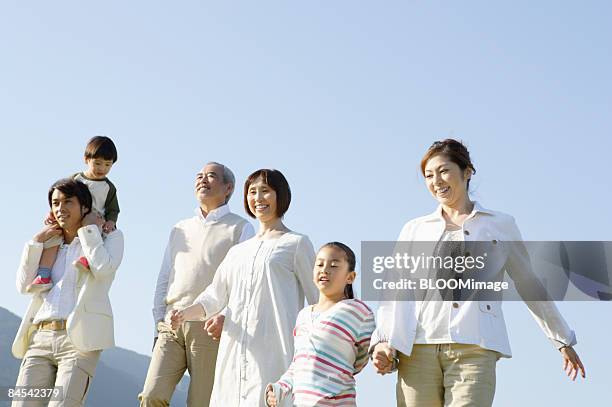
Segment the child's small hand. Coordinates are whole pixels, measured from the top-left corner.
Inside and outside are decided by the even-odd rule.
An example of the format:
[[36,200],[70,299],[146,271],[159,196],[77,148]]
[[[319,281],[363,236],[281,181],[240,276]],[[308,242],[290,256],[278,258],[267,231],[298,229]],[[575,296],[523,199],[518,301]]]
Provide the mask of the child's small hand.
[[102,229],[104,233],[109,233],[115,230],[116,229],[115,225],[116,225],[114,221],[110,220],[108,220],[102,225]]
[[266,394],[267,398],[266,399],[268,406],[272,407],[276,407],[277,405],[277,401],[273,388],[271,384],[269,384],[266,389]]
[[99,226],[97,227],[102,227],[104,220],[100,215],[100,214],[93,210],[83,217],[82,224],[83,226],[94,225]]
[[373,363],[377,373],[384,375],[392,371],[393,365],[393,351],[391,347],[386,342],[382,342],[375,345],[374,351],[372,355]]

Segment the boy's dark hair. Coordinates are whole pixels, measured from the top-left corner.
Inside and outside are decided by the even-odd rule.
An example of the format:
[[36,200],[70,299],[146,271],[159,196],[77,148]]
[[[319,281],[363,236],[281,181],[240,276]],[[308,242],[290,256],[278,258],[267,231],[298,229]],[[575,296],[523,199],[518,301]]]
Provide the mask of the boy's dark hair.
[[114,163],[117,162],[118,157],[117,152],[115,145],[111,139],[107,137],[103,136],[95,136],[88,141],[85,151],[84,155],[86,159],[92,159],[97,158],[99,159],[110,160]]
[[[348,265],[349,271],[355,271],[356,263],[356,258],[355,254],[351,248],[345,244],[337,241],[332,241],[334,242],[329,242],[323,245],[319,250],[328,247],[332,247],[340,250],[344,252]],[[352,284],[346,284],[344,292],[345,298],[350,299],[354,299],[354,294]]]
[[51,186],[48,192],[48,201],[50,208],[52,205],[52,194],[56,189],[63,193],[67,198],[74,197],[78,199],[80,205],[88,209],[83,215],[85,215],[91,212],[92,204],[92,196],[88,187],[83,183],[77,180],[70,178],[65,178],[57,181]]
[[280,218],[282,218],[288,209],[291,201],[291,191],[288,182],[284,176],[280,171],[273,169],[259,169],[251,174],[244,183],[244,193],[243,197],[245,210],[250,217],[255,218],[255,216],[251,211],[248,204],[248,192],[250,185],[260,178],[272,189],[276,192],[276,215]]

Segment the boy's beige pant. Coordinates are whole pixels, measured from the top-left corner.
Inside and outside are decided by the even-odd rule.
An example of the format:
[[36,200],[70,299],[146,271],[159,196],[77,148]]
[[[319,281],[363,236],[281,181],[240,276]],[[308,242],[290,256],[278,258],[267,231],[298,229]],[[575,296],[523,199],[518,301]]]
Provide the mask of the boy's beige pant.
[[174,333],[170,326],[163,322],[158,323],[158,339],[155,346],[142,393],[138,397],[142,407],[167,407],[169,403],[176,386],[183,376],[186,370],[189,370],[190,380],[187,403],[187,407],[208,407],[214,381],[215,367],[218,349],[218,341],[213,341],[204,329],[204,322],[189,321],[185,323]]
[[477,345],[455,344],[426,344],[424,345],[415,345],[410,356],[399,353],[398,379],[396,390],[398,407],[439,407],[443,406],[460,407],[486,407],[492,405],[495,391],[496,379],[495,368],[500,353],[482,348]]
[[[65,330],[36,330],[32,336],[29,347],[22,361],[17,381],[16,386],[22,386],[44,388],[52,388],[56,386],[61,386],[63,391],[62,400],[50,401],[48,406],[61,407],[83,406],[90,386],[101,351],[82,352],[77,350],[71,342]],[[31,407],[48,405],[42,401],[13,401],[12,407]]]

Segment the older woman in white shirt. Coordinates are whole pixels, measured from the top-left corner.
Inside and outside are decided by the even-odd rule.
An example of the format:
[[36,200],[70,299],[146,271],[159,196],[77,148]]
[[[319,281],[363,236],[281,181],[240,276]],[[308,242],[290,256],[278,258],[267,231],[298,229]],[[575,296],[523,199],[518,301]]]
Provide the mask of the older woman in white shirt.
[[[382,302],[378,311],[378,325],[372,339],[374,365],[378,373],[384,374],[398,368],[397,406],[492,406],[495,390],[495,366],[499,357],[511,357],[511,353],[500,301],[462,301],[454,297],[454,301],[433,301],[429,300]],[[468,191],[470,179],[475,170],[466,147],[456,140],[448,139],[433,144],[422,159],[421,168],[429,191],[440,204],[432,214],[409,221],[401,231],[398,241],[455,241],[463,245],[467,241],[512,242],[521,240],[521,235],[512,216],[486,209],[469,198]],[[525,301],[536,321],[561,354],[566,372],[573,380],[579,372],[585,378],[584,367],[572,346],[576,343],[574,332],[569,328],[552,301]],[[529,259],[522,253],[509,251],[493,272],[502,275],[506,270],[515,281],[520,294],[529,288],[518,282],[529,271]]]
[[265,385],[274,381],[286,371],[293,357],[293,341],[292,332],[298,312],[303,306],[305,297],[311,305],[318,300],[318,291],[312,280],[315,252],[308,237],[289,230],[282,222],[282,217],[289,207],[291,196],[289,185],[281,172],[276,170],[262,169],[251,174],[245,183],[244,202],[247,213],[259,221],[259,230],[255,237],[232,247],[217,270],[212,283],[190,306],[172,316],[173,328],[183,321],[199,317],[208,318],[218,313],[226,307],[226,315],[217,358],[211,406],[253,407],[258,406],[265,407],[264,394]]

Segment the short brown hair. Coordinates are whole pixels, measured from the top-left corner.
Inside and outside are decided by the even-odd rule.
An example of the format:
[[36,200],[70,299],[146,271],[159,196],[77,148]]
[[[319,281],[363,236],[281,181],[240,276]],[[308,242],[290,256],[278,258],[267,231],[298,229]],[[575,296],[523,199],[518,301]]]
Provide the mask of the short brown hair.
[[[462,171],[468,168],[472,169],[472,174],[476,174],[476,170],[471,160],[469,152],[464,144],[460,141],[451,138],[440,141],[437,141],[432,144],[427,151],[421,161],[421,169],[422,175],[425,175],[425,168],[428,161],[435,156],[440,155],[444,155],[451,161],[458,165]],[[470,179],[467,180],[467,187],[469,188]]]
[[111,139],[107,137],[103,136],[95,136],[88,141],[85,151],[84,155],[86,159],[93,159],[97,158],[99,159],[110,160],[114,163],[117,162],[118,157],[117,152],[115,145]]
[[276,215],[280,218],[282,218],[288,209],[291,201],[291,191],[288,182],[285,177],[280,171],[273,169],[259,169],[251,174],[244,183],[244,206],[247,213],[250,217],[255,218],[255,216],[251,211],[248,204],[248,190],[250,185],[260,178],[276,192]]

